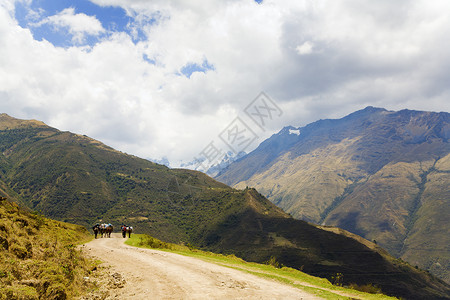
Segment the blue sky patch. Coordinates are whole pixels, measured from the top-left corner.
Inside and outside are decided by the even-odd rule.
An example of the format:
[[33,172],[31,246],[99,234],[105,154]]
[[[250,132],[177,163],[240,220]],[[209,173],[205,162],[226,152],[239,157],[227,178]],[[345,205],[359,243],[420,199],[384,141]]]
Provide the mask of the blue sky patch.
[[209,70],[215,70],[215,69],[214,65],[211,64],[205,59],[201,65],[200,65],[196,63],[189,63],[181,68],[180,72],[182,74],[188,78],[190,78],[193,73],[196,72],[200,72],[205,73]]
[[143,54],[143,60],[149,63],[150,64],[156,65],[156,60],[155,60],[151,58],[146,54]]
[[[74,8],[76,14],[82,13],[91,16],[95,16],[100,22],[107,33],[97,36],[87,35],[84,41],[83,45],[93,45],[96,43],[109,32],[130,32],[129,24],[133,23],[133,18],[127,15],[123,8],[110,6],[105,7],[99,6],[87,0],[79,0],[75,1],[71,0],[36,0],[28,4],[22,1],[15,2],[15,17],[21,27],[30,29],[33,35],[36,40],[47,40],[56,46],[63,47],[73,46],[72,36],[68,31],[60,28],[56,28],[50,24],[42,24],[39,26],[36,24],[50,16],[56,15],[65,9],[70,8]],[[143,38],[141,35],[139,38]]]

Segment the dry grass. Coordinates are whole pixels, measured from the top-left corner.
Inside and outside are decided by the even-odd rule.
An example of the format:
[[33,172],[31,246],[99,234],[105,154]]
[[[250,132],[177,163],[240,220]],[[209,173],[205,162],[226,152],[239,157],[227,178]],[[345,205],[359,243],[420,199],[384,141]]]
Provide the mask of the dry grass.
[[94,266],[92,262],[84,258],[76,248],[75,243],[89,240],[90,236],[86,229],[80,226],[73,225],[47,219],[37,214],[33,214],[23,210],[15,204],[1,199],[0,209],[0,299],[62,299],[71,298],[81,293],[79,292],[96,288],[91,284],[86,283],[83,278],[88,275]]

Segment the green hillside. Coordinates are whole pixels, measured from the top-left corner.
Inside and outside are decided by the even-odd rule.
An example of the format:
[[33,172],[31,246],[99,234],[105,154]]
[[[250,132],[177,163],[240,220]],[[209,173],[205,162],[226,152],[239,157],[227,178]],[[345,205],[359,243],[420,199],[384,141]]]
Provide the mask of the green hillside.
[[[199,172],[187,170],[170,169],[152,162],[119,152],[88,137],[61,131],[33,122],[27,128],[19,127],[0,131],[0,150],[2,161],[0,177],[3,193],[34,210],[56,219],[89,227],[99,221],[111,222],[117,225],[124,223],[131,224],[143,232],[152,232],[158,237],[172,241],[187,240],[205,225],[221,222],[224,216],[230,215],[242,209],[244,205],[243,192],[235,190]],[[0,125],[5,118],[9,124],[13,118],[4,115],[0,119]],[[271,210],[280,210],[273,206]]]
[[167,242],[186,243],[208,250],[225,253],[234,253],[250,261],[263,262],[272,258],[287,266],[302,269],[312,274],[332,279],[339,273],[343,276],[342,283],[363,285],[370,283],[378,286],[387,294],[417,299],[424,298],[444,299],[450,292],[449,286],[427,274],[383,254],[381,249],[368,247],[353,238],[320,229],[310,224],[292,218],[252,189],[236,190],[214,180],[200,172],[178,169],[172,169],[117,151],[88,137],[60,131],[35,121],[29,122],[17,120],[6,115],[0,115],[0,160],[1,164],[0,181],[1,193],[31,208],[53,218],[90,227],[96,222],[101,221],[114,224],[117,228],[123,223],[132,225],[137,233],[146,233]]

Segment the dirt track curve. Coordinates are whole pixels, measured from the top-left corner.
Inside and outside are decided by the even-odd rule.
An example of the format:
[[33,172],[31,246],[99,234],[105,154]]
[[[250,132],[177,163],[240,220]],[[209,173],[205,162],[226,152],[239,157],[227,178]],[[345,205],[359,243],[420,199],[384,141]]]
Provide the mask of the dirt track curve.
[[109,282],[110,288],[107,293],[106,299],[321,299],[298,289],[278,282],[265,279],[243,272],[200,260],[195,258],[149,249],[136,248],[124,244],[124,240],[119,234],[115,234],[110,238],[99,238],[82,247],[84,252],[99,259],[109,266],[109,271],[117,282]]

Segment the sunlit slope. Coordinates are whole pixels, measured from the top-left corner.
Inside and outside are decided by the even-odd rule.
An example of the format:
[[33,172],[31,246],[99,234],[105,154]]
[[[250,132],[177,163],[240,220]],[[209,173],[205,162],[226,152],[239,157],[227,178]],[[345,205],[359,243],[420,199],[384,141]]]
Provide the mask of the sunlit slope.
[[87,241],[91,238],[87,230],[81,226],[64,223],[48,219],[38,214],[31,213],[4,199],[0,197],[0,299],[64,299],[82,295],[86,290],[96,288],[93,284],[86,283],[82,278],[90,275],[93,265],[76,250],[74,245]]
[[[287,127],[261,144],[256,150],[231,165],[217,179],[240,188],[248,186],[258,189],[274,203],[296,218],[316,223],[338,226],[371,240],[375,240],[393,254],[408,260],[415,265],[431,270],[444,279],[449,280],[448,248],[449,242],[450,223],[445,221],[450,212],[449,206],[450,178],[448,167],[450,148],[450,114],[403,110],[398,112],[390,112],[383,109],[369,107],[338,120],[321,120],[301,128],[299,136],[290,134]],[[255,164],[255,160],[269,157],[263,168]]]

